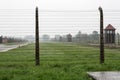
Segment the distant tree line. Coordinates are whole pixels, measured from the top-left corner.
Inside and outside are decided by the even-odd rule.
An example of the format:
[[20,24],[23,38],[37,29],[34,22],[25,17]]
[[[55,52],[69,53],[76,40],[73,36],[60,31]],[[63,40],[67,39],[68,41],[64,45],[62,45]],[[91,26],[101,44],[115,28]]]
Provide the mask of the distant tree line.
[[20,38],[8,37],[7,36],[7,41],[8,43],[19,42],[25,42],[28,41]]
[[9,43],[22,42],[27,42],[27,40],[21,38],[9,37],[0,36],[0,43]]

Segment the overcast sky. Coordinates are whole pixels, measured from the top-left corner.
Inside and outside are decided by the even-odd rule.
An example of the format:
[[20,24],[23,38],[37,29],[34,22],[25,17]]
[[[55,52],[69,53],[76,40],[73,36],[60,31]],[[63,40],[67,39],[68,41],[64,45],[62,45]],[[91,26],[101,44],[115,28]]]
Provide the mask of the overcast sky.
[[99,6],[101,6],[105,9],[119,9],[120,1],[118,0],[0,0],[0,9],[32,9],[37,5],[38,5],[40,9],[48,9],[57,10],[55,9],[60,10],[76,10],[91,9],[95,9]]
[[[39,21],[43,21],[44,22],[39,24],[43,24],[44,25],[39,27],[41,27],[41,31],[39,32],[44,32],[41,34],[44,34],[45,31],[47,35],[47,30],[49,35],[53,35],[57,33],[54,33],[54,31],[58,31],[60,34],[62,33],[62,35],[68,33],[72,33],[72,31],[78,33],[76,32],[80,30],[80,27],[78,23],[77,22],[75,26],[73,29],[74,23],[71,23],[68,21],[82,21],[78,19],[69,19],[69,20],[65,17],[75,16],[73,17],[79,16],[80,18],[80,15],[82,16],[90,16],[95,14],[96,17],[97,15],[97,19],[94,20],[97,21],[99,23],[98,19],[99,17],[97,11],[98,11],[98,7],[101,6],[105,10],[115,10],[120,11],[120,1],[118,0],[0,0],[0,18],[0,29],[1,35],[7,35],[11,36],[11,35],[15,36],[16,34],[23,35],[32,35],[34,31],[34,23],[33,24],[31,23],[32,22],[34,22],[34,15],[32,17],[26,16],[22,14],[21,14],[20,10],[21,10],[25,13],[28,13],[29,9],[28,11],[29,8],[31,12],[31,14],[34,14],[34,11],[36,4],[39,8],[41,12],[42,10],[55,11],[59,11],[74,10],[78,11],[87,10],[92,10],[96,11],[96,13],[88,15],[89,14],[80,13],[82,14],[74,13],[67,13],[63,14],[57,13],[39,13],[41,14],[40,16],[44,18]],[[48,24],[50,23],[45,23],[45,21],[49,21],[47,22],[54,21],[58,21],[58,22],[62,21],[66,21],[70,23],[69,29],[66,27],[65,29],[65,26],[60,26],[60,28],[56,27],[55,24],[51,25],[51,27],[49,26],[45,26],[43,23]],[[116,24],[116,22],[112,20],[111,21],[107,20],[107,23],[106,21],[105,26],[110,23],[116,27],[119,27],[120,23],[119,25],[118,22],[120,22],[120,18]],[[66,19],[57,20],[59,19],[43,19],[46,18],[46,14],[48,14],[47,17],[55,17],[55,16],[60,17],[61,16],[65,18]],[[29,22],[33,25],[28,24],[27,26],[22,23],[26,21],[31,21],[31,22]],[[19,18],[23,18],[21,17],[27,18],[23,20],[22,19],[20,20]],[[89,20],[84,24],[88,24],[87,27],[89,24]],[[96,30],[100,28],[95,28],[91,30]],[[88,32],[87,29],[82,32]],[[59,32],[60,30],[65,32],[67,33],[60,32]],[[8,18],[4,19],[6,15],[7,17]],[[1,26],[1,24],[4,24],[4,26]],[[3,16],[4,12],[6,14]],[[108,19],[112,18],[114,17],[110,17]],[[56,23],[58,27],[59,24]],[[116,14],[112,14],[112,15],[116,15]],[[116,17],[119,17],[120,15],[117,14],[119,16]],[[17,18],[19,19],[15,19],[13,18]],[[22,24],[21,26],[18,24]],[[86,20],[81,19],[84,21]],[[60,25],[63,24],[62,22]],[[54,16],[50,16],[53,15],[55,15]],[[50,32],[48,31],[52,31],[52,32]],[[12,20],[11,18],[12,16]],[[114,18],[116,18],[115,16]],[[93,19],[92,21],[94,21]],[[3,10],[4,9],[6,10]],[[15,12],[17,13],[14,13]],[[16,22],[18,23],[15,23]],[[12,24],[14,25],[11,25]],[[20,33],[17,33],[18,32]]]

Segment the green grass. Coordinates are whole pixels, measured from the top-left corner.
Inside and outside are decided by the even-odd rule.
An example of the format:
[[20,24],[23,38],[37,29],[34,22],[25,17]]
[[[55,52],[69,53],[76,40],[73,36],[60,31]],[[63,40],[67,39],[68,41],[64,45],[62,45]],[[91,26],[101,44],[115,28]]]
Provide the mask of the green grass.
[[40,46],[40,59],[41,63],[40,66],[35,66],[35,61],[34,44],[33,44],[12,50],[11,50],[7,52],[1,52],[0,55],[0,80],[91,80],[88,76],[86,72],[91,71],[119,71],[120,69],[120,49],[105,49],[105,63],[103,64],[99,64],[99,48],[95,47],[81,46],[76,44],[70,43],[41,43]]

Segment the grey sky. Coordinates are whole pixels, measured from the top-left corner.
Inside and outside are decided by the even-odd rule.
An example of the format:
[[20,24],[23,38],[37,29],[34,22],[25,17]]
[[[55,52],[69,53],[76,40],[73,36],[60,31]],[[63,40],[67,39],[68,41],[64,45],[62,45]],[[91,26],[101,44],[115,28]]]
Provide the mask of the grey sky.
[[[100,28],[95,26],[99,24],[99,16],[98,7],[101,6],[102,6],[104,10],[120,10],[120,1],[118,0],[0,0],[0,21],[0,29],[1,35],[14,36],[19,35],[17,36],[29,35],[33,35],[34,33],[34,10],[36,5],[38,5],[41,12],[42,11],[46,10],[47,11],[63,11],[70,10],[79,11],[88,10],[92,10],[97,11],[92,14],[81,13],[80,14],[76,12],[77,13],[68,13],[68,12],[64,14],[63,13],[42,13],[40,12],[41,21],[43,21],[40,23],[41,27],[40,30],[41,34],[48,34],[53,35],[57,33],[63,35],[68,33],[72,33],[73,34],[78,32],[82,27],[82,31],[85,33],[90,32],[93,30],[97,30]],[[108,19],[107,16],[105,18],[105,26],[110,23],[114,25],[118,29],[120,24],[119,23],[120,19],[118,20],[110,20],[113,18],[117,19],[120,15],[116,13],[115,14],[107,13],[105,15],[109,15]],[[94,15],[96,19],[88,20],[90,19],[85,20],[81,19],[68,19],[67,17],[73,16],[75,17],[80,16],[78,17],[84,16],[89,17],[92,15],[92,16]],[[64,19],[46,19],[46,17],[55,17],[55,16],[59,17],[64,17]],[[116,15],[116,14],[118,15],[117,17],[113,16],[111,18],[111,15]],[[55,23],[54,21],[59,21]],[[69,23],[71,25],[66,25]],[[63,25],[63,23],[65,24],[66,26]],[[82,22],[83,20],[84,22],[83,24]],[[48,24],[52,24],[51,26]],[[55,15],[54,16],[50,16],[53,15]],[[5,18],[6,15],[7,18]],[[92,22],[92,23],[89,22],[93,21]],[[52,21],[54,22],[49,22]],[[66,23],[64,22],[67,21]],[[75,23],[73,22],[76,21]],[[57,25],[58,27],[55,26]],[[47,14],[47,16],[45,15]],[[62,27],[61,25],[62,23]],[[3,10],[4,9],[6,10]],[[20,12],[21,11],[23,12]],[[4,13],[4,16],[3,15]],[[27,15],[28,14],[30,15]],[[21,18],[23,19],[20,19]],[[81,21],[81,24],[80,22]],[[80,26],[81,25],[83,26]],[[90,27],[91,26],[93,27]]]
[[99,5],[103,5],[101,6],[105,9],[119,9],[120,1],[118,0],[0,0],[0,9],[32,9],[36,6],[34,5],[39,5],[40,9],[50,9],[54,10],[58,9],[59,10],[75,10],[90,9],[96,9]]

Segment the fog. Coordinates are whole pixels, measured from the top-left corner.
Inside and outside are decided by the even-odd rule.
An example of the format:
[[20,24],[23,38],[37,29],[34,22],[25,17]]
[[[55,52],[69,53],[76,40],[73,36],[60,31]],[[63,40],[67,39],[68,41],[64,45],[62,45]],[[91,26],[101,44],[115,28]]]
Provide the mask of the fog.
[[54,35],[59,35],[57,34],[64,35],[70,33],[73,35],[74,35],[79,31],[81,31],[82,33],[89,34],[93,32],[91,31],[98,31],[99,33],[99,14],[98,7],[101,6],[102,6],[104,13],[104,29],[108,24],[112,24],[116,29],[116,33],[119,32],[120,32],[120,27],[119,29],[120,23],[120,17],[119,12],[120,14],[120,9],[119,5],[120,1],[110,0],[111,1],[106,0],[100,1],[102,0],[35,0],[37,1],[33,0],[1,0],[0,3],[0,35],[8,36],[12,36],[23,37],[26,35],[33,35],[34,37],[35,27],[35,7],[38,6],[39,8],[39,20],[40,32],[40,36],[45,35],[43,34],[48,34],[52,37],[54,37]]

